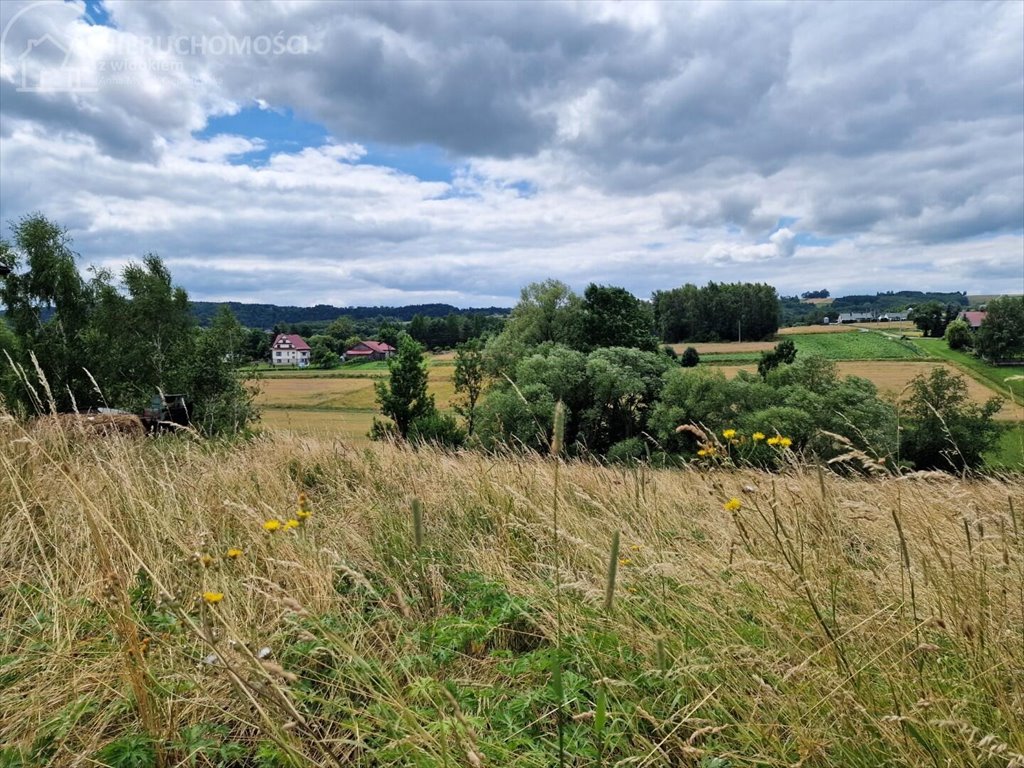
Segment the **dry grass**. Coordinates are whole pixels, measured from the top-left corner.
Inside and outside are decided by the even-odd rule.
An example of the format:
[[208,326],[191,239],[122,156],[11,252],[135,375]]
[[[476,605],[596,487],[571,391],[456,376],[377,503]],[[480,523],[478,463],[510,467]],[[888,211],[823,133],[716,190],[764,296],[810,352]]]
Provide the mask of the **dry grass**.
[[843,325],[832,324],[828,325],[817,325],[788,327],[780,329],[778,334],[780,336],[827,333],[838,333],[855,331],[856,327],[849,325]]
[[[283,436],[242,444],[27,435],[10,420],[0,423],[0,505],[7,513],[0,534],[0,743],[5,765],[78,765],[547,766],[556,764],[560,732],[568,765],[1024,766],[1024,494],[1019,483],[994,478],[972,481],[930,474],[901,478],[843,478],[796,465],[779,476],[750,471],[614,469],[556,462],[546,457],[455,455],[376,444],[355,450],[335,441]],[[293,515],[302,490],[313,516],[297,530],[266,533],[262,521]],[[154,747],[151,763],[115,763],[133,737]],[[618,573],[609,578],[609,554],[616,531],[622,532]],[[556,688],[549,673],[556,639],[561,654]],[[559,536],[551,537],[552,501],[559,497]],[[412,493],[423,502],[416,529],[409,506]],[[202,593],[223,593],[223,600],[204,606]],[[722,507],[731,497],[743,504],[734,514]],[[219,757],[230,746],[243,756]]]
[[325,438],[338,438],[348,441],[367,442],[374,416],[379,414],[375,411],[335,410],[265,409],[261,414],[259,426],[270,430],[305,436],[317,436]]

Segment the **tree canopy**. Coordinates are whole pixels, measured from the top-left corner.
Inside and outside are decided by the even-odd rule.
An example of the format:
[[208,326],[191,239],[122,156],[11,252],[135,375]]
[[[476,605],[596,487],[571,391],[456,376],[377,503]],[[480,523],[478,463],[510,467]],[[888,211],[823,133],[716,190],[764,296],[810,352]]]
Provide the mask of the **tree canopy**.
[[27,373],[33,371],[32,355],[47,379],[52,405],[27,386],[10,387],[5,393],[10,406],[29,412],[55,407],[59,411],[107,406],[138,412],[158,391],[186,393],[194,424],[211,433],[238,430],[255,417],[251,394],[232,368],[244,338],[240,326],[229,313],[220,312],[210,330],[201,330],[193,319],[186,291],[174,285],[169,271],[157,255],[149,254],[123,268],[118,281],[108,270],[94,270],[91,281],[81,276],[67,231],[38,213],[23,218],[12,226],[13,242],[0,241],[0,260],[7,274],[0,280],[0,295],[12,333],[2,343],[14,363]]

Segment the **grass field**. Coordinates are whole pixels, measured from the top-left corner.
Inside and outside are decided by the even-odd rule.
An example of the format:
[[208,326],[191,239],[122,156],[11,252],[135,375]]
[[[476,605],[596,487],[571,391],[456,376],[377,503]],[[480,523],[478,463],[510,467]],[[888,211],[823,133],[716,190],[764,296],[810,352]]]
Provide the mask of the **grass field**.
[[948,344],[942,339],[922,339],[914,341],[927,355],[952,361],[970,375],[1006,396],[1011,393],[1017,404],[1024,404],[1024,380],[1006,381],[1009,377],[1024,377],[1024,366],[992,366],[967,353],[949,349]]
[[[953,768],[1024,765],[1024,547],[1022,486],[1008,479],[966,480],[949,476],[845,478],[795,464],[778,476],[743,470],[605,468],[535,456],[450,455],[378,444],[352,448],[333,440],[286,436],[229,444],[25,433],[10,420],[0,422],[0,503],[8,522],[0,530],[0,764],[7,766],[222,766],[357,766],[437,768],[444,766],[557,767],[561,739],[567,766],[737,768],[741,766],[942,766]],[[263,521],[292,516],[301,490],[312,516],[293,530],[264,531]]]

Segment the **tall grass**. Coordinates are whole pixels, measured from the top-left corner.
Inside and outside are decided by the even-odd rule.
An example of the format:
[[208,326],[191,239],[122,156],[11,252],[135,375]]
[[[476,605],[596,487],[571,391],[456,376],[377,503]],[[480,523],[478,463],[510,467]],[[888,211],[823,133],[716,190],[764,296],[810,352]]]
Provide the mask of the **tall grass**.
[[[560,729],[565,765],[653,766],[846,765],[1024,766],[1024,492],[1013,478],[964,479],[935,474],[845,479],[795,464],[781,474],[697,469],[631,471],[538,456],[454,454],[376,444],[357,450],[335,441],[278,437],[231,445],[182,439],[142,440],[27,429],[8,418],[0,429],[0,765],[393,766],[550,766],[558,761]],[[300,492],[311,515],[300,526],[268,533],[264,521],[293,519]],[[552,543],[552,503],[557,497],[558,539]]]

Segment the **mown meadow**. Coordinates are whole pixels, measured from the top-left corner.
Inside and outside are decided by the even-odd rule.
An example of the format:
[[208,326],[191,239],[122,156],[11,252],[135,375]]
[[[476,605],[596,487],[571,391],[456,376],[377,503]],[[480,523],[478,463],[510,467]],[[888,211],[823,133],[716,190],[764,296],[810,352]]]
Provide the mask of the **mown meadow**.
[[552,766],[1024,766],[1024,494],[1018,476],[959,477],[936,473],[843,478],[794,457],[777,473],[725,467],[610,467],[540,455],[461,453],[275,434],[234,442],[87,436],[7,419],[0,422],[0,638],[0,765],[6,766]]

